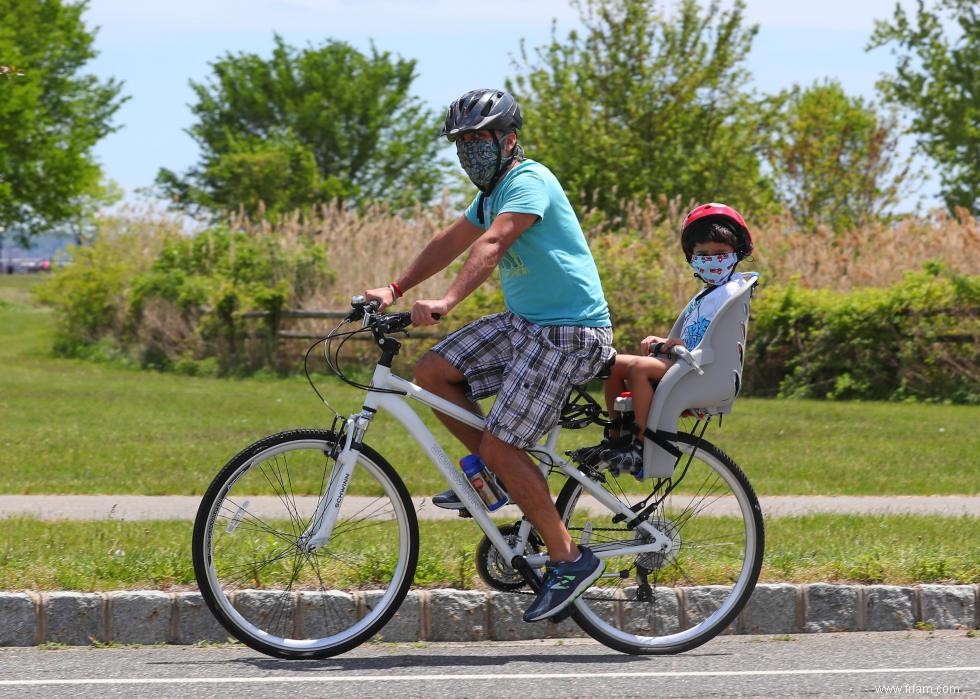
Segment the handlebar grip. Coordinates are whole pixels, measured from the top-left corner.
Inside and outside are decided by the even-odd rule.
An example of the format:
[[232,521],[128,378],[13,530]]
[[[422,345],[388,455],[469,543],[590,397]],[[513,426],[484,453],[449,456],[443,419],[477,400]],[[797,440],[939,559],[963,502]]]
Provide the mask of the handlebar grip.
[[431,316],[434,320],[440,320],[442,316],[441,315],[440,313],[432,313]]

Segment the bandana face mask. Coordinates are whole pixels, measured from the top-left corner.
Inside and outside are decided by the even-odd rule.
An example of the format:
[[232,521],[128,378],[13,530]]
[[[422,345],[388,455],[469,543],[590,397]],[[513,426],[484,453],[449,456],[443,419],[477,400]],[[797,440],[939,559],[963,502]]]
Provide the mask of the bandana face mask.
[[738,260],[735,252],[714,255],[692,256],[690,263],[696,275],[709,285],[716,286],[727,282],[731,275]]
[[460,164],[471,181],[482,190],[489,186],[493,182],[501,163],[501,145],[494,139],[482,140],[456,141],[456,149]]

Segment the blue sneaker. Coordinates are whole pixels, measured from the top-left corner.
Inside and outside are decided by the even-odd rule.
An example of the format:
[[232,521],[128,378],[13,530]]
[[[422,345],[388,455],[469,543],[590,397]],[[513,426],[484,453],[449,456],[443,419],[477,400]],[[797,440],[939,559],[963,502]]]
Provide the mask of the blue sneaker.
[[608,455],[615,454],[633,447],[634,441],[632,435],[604,438],[599,444],[564,452],[575,462],[584,466],[602,467],[609,464]]
[[567,607],[597,579],[601,576],[605,568],[605,563],[594,555],[588,547],[580,546],[581,556],[577,561],[560,563],[554,567],[548,567],[542,585],[534,602],[523,615],[524,622],[538,621],[554,616]]
[[464,509],[464,505],[456,494],[452,489],[449,489],[432,497],[433,504],[440,508],[452,510],[460,510]]

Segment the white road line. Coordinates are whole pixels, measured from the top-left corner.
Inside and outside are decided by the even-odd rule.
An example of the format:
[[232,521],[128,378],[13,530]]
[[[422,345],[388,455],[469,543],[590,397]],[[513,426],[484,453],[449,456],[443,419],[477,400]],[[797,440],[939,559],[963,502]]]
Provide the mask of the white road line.
[[647,678],[678,678],[756,676],[848,675],[929,673],[944,672],[980,672],[980,666],[958,667],[821,669],[800,670],[716,671],[634,672],[590,673],[538,673],[474,674],[380,675],[308,676],[290,676],[171,678],[117,678],[21,680],[0,680],[0,687],[9,687],[107,685],[159,685],[224,684],[326,683],[383,682],[420,682],[474,680],[533,680]]

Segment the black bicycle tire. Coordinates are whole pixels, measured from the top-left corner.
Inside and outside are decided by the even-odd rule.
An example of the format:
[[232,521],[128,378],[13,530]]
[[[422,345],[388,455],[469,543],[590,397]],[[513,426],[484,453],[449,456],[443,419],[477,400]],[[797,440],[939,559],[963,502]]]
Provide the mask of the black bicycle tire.
[[387,460],[369,446],[362,444],[359,448],[361,454],[378,468],[390,482],[402,504],[408,525],[409,549],[405,575],[387,608],[378,615],[377,619],[360,632],[335,644],[313,650],[285,650],[280,647],[265,643],[243,630],[225,614],[217,600],[218,592],[212,589],[207,570],[206,538],[215,499],[220,495],[225,484],[247,460],[267,449],[294,441],[322,441],[335,444],[338,436],[329,430],[305,428],[285,431],[267,436],[244,448],[222,467],[203,496],[195,519],[192,541],[192,559],[199,590],[209,609],[221,625],[238,640],[255,650],[274,657],[289,659],[319,659],[339,655],[360,645],[379,632],[398,610],[414,580],[420,549],[420,538],[417,518],[412,501],[404,482]]
[[[748,602],[758,580],[764,556],[765,536],[762,512],[753,487],[740,467],[723,451],[709,442],[687,433],[679,433],[675,443],[696,446],[697,450],[709,453],[718,460],[721,465],[729,471],[742,490],[750,505],[753,528],[758,538],[747,583],[729,610],[723,617],[690,640],[676,643],[666,643],[662,646],[631,643],[612,636],[586,618],[578,608],[586,602],[579,600],[575,602],[571,617],[589,636],[610,648],[629,654],[640,655],[668,655],[682,653],[702,645],[721,633],[737,616]],[[570,477],[560,490],[556,505],[559,513],[565,520],[570,513],[566,513],[570,500],[581,492],[581,484]]]

